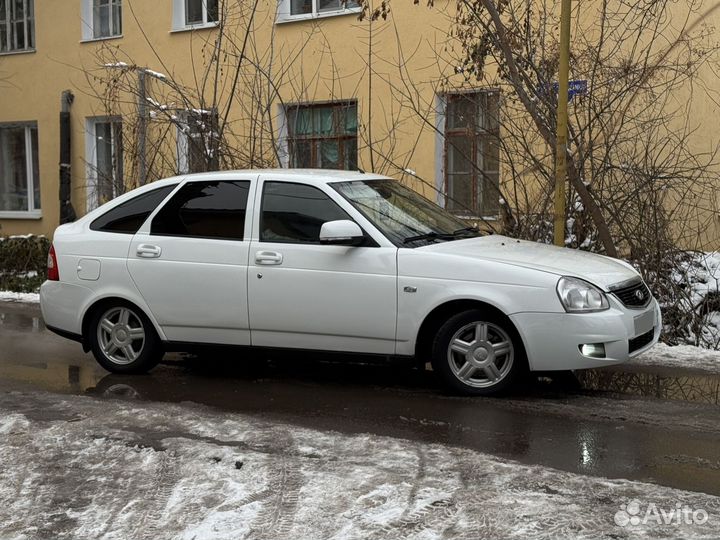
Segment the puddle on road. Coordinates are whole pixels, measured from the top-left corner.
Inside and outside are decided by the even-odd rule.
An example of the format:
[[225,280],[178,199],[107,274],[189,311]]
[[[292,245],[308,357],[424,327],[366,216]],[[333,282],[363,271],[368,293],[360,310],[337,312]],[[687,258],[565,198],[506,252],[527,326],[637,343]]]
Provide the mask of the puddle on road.
[[4,327],[20,330],[29,330],[32,332],[39,332],[44,331],[46,327],[40,316],[29,315],[18,311],[2,311],[0,314],[0,330]]
[[677,400],[713,404],[720,404],[720,376],[714,375],[696,375],[692,374],[677,376],[664,373],[636,372],[613,370],[588,370],[576,372],[577,377],[584,390],[600,391],[673,400]]
[[[681,375],[659,369],[653,371],[636,371],[611,368],[579,371],[575,373],[582,389],[588,391],[598,391],[629,395],[712,404],[720,404],[720,375],[708,375],[689,372]],[[67,392],[80,393],[100,385],[101,380],[107,377],[107,373],[100,369],[89,356],[73,349],[72,361],[64,361],[63,354],[56,354],[53,360],[21,358],[12,353],[13,361],[0,363],[0,378],[39,383],[47,389]],[[46,329],[38,310],[29,310],[11,305],[0,311],[0,332],[4,328],[25,332],[38,337],[28,339],[56,339]],[[110,384],[109,394],[118,397],[138,397],[138,392],[130,386]],[[72,343],[63,341],[63,347],[75,347]],[[167,355],[177,361],[179,355]],[[574,392],[570,386],[567,391]],[[376,375],[373,369],[368,369]],[[8,354],[13,351],[4,351]]]

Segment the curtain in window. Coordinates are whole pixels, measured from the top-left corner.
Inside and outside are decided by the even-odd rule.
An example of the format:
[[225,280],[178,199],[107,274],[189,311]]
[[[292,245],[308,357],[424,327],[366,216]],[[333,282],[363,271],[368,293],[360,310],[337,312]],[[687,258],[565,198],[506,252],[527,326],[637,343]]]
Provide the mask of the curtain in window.
[[28,211],[28,191],[26,157],[25,128],[19,127],[17,128],[6,128],[0,129],[0,211]]

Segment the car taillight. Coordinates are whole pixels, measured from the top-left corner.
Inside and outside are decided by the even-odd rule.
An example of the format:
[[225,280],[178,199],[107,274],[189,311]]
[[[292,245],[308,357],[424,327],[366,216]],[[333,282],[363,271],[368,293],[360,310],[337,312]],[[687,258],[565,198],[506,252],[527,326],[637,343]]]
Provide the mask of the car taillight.
[[48,256],[47,263],[47,279],[51,281],[59,281],[59,273],[56,255],[54,248],[55,247],[51,245]]

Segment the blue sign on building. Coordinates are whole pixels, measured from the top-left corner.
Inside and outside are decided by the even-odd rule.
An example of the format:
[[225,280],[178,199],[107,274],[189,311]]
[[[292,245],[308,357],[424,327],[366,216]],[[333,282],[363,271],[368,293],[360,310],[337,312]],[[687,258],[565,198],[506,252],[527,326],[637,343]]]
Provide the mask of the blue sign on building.
[[[572,100],[576,96],[583,96],[587,94],[588,87],[587,80],[570,80],[568,83],[568,101]],[[559,89],[559,83],[555,82],[552,85],[552,89],[554,93],[557,93]]]

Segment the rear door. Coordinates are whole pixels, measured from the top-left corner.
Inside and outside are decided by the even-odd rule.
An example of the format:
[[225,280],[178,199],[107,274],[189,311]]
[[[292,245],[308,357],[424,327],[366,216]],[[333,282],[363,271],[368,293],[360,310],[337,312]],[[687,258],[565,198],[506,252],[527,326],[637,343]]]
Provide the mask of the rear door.
[[156,319],[170,341],[248,345],[250,341],[247,299],[247,280],[250,220],[252,213],[252,192],[255,187],[254,176],[239,176],[235,178],[218,180],[208,178],[188,181],[158,210],[133,238],[128,256],[127,265],[132,278]]
[[383,246],[371,239],[364,246],[322,245],[319,240],[320,228],[325,221],[353,219],[352,209],[343,209],[330,190],[298,182],[265,180],[257,189],[256,202],[258,209],[249,261],[249,306],[253,345],[338,351],[389,354],[395,353],[397,295],[397,247]]

